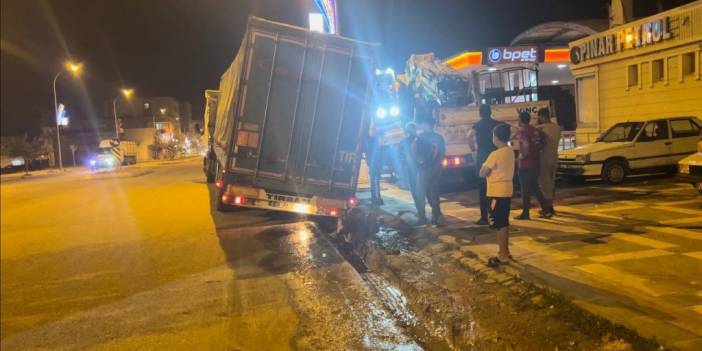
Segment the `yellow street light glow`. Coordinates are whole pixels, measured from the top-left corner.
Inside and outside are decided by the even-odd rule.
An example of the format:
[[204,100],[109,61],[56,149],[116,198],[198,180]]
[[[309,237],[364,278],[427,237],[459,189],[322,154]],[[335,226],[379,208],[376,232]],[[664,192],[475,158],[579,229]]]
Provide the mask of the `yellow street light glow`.
[[129,88],[130,89],[124,88],[120,90],[122,91],[121,92],[126,99],[129,99],[132,95],[134,91],[133,89]]
[[163,116],[166,112],[168,110],[165,108],[161,108],[160,111]]
[[69,70],[73,75],[78,76],[80,73],[82,69],[83,65],[82,63],[76,63],[69,61],[68,60],[65,64],[67,70]]

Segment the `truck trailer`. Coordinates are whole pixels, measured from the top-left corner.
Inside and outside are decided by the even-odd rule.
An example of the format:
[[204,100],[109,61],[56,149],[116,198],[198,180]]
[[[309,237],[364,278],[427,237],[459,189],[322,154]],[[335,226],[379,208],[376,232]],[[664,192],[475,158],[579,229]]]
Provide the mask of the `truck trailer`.
[[377,45],[261,19],[250,16],[245,36],[235,59],[221,77],[211,145],[204,167],[207,176],[213,178],[218,191],[217,208],[248,207],[332,217],[340,216],[345,208],[356,202],[355,193],[362,152],[362,140],[367,134],[369,102],[374,69],[372,57]]

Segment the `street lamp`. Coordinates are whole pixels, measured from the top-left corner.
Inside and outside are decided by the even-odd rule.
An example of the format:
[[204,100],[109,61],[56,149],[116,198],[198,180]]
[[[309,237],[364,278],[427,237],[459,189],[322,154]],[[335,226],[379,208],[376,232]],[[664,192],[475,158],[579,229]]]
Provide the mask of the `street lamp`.
[[[115,128],[115,136],[118,140],[119,138],[119,128],[118,124],[116,106],[116,102],[119,97],[120,96],[116,96],[113,100],[113,112]],[[121,89],[121,93],[127,101],[130,99],[134,91],[133,89],[129,88],[123,88]]]
[[[60,70],[55,76],[53,80],[53,87],[54,107],[55,107],[54,111],[55,113],[57,141],[59,168],[61,170],[63,169],[62,164],[62,160],[60,138],[60,130],[59,111],[58,107],[57,96],[56,83],[58,78],[64,70]],[[79,76],[82,70],[83,64],[81,63],[75,63],[68,60],[65,64],[65,68],[75,77]]]

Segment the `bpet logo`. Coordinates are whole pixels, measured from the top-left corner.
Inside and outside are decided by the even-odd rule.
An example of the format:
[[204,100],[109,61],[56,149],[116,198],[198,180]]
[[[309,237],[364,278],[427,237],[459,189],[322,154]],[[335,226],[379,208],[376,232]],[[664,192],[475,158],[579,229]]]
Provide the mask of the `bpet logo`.
[[538,56],[538,49],[534,46],[519,46],[517,47],[502,47],[490,48],[488,51],[488,60],[491,64],[523,62],[537,62]]
[[670,30],[668,17],[659,19],[623,29],[616,32],[597,37],[587,41],[580,45],[573,46],[570,51],[570,59],[573,64],[578,64],[590,60],[611,55],[620,52],[631,49],[652,45],[672,38],[672,34]]

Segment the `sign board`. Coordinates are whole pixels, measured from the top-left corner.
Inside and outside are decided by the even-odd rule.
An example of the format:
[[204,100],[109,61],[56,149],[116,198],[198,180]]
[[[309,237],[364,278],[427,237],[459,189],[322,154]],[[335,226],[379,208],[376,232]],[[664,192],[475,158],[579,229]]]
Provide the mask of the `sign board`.
[[65,105],[61,103],[61,105],[60,103],[56,112],[56,124],[59,126],[68,126],[69,122],[69,117],[68,119],[66,108],[65,110]]
[[534,63],[538,62],[539,56],[539,48],[536,46],[515,46],[513,47],[493,47],[487,49],[487,63],[490,64],[526,63]]
[[624,51],[653,45],[672,38],[668,17],[664,17],[632,26],[627,26],[619,30],[602,35],[594,35],[590,37],[580,45],[573,46],[570,51],[570,59],[573,64],[578,64],[595,59],[612,55]]

